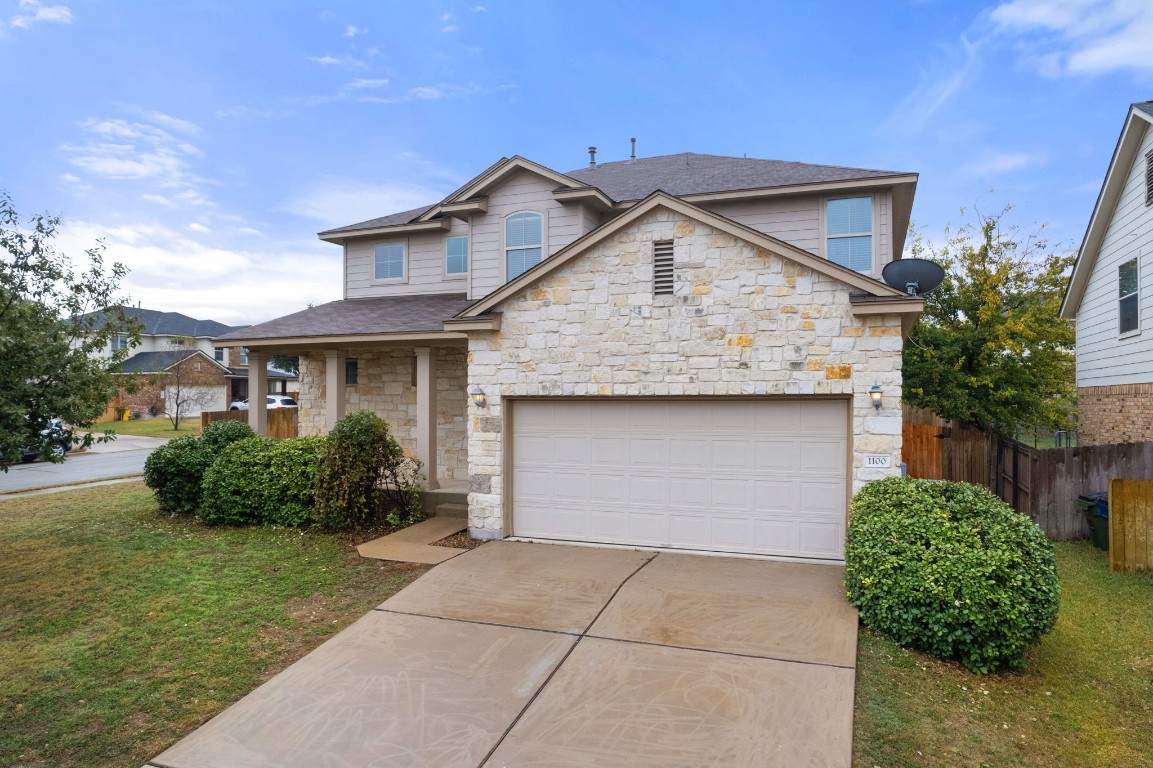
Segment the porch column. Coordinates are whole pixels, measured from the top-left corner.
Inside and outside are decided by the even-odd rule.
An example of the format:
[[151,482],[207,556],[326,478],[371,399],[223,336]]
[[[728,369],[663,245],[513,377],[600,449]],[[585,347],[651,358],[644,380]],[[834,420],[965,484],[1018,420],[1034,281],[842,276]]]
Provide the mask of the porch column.
[[336,424],[345,414],[345,398],[346,390],[345,375],[346,353],[342,350],[324,350],[325,360],[325,375],[326,385],[325,408],[325,422],[326,432],[332,430]]
[[428,479],[427,486],[430,491],[439,487],[437,479],[437,407],[436,398],[437,376],[435,349],[427,347],[417,347],[415,351],[416,359],[417,413],[417,431],[416,440],[418,457],[423,464]]
[[266,394],[267,390],[267,356],[264,352],[260,352],[250,349],[248,356],[248,400],[249,404],[248,413],[248,424],[257,435],[268,435]]

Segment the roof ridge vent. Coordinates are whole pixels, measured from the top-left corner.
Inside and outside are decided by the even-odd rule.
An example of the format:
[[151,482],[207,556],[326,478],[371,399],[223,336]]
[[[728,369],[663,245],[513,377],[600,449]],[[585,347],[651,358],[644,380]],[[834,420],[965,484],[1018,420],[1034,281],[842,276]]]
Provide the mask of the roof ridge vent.
[[588,150],[590,158],[589,164],[589,168],[597,168],[596,158],[596,154],[597,148],[594,146],[590,146]]
[[631,163],[636,161],[636,143],[637,139],[634,137],[630,139],[631,145],[631,153],[629,162]]

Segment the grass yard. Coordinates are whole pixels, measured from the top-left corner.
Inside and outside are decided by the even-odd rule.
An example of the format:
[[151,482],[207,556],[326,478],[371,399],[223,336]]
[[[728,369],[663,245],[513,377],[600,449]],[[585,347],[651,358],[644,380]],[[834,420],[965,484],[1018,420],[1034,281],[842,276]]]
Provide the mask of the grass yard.
[[347,625],[424,572],[426,567],[363,560],[338,537],[283,529],[208,528],[192,521],[159,515],[148,488],[136,483],[0,501],[0,746],[1,766],[138,766]]
[[1086,543],[1056,545],[1062,596],[1058,625],[1029,655],[1026,671],[979,677],[954,664],[943,663],[924,655],[907,651],[872,633],[862,631],[859,644],[855,721],[854,764],[858,768],[969,766],[976,768],[1043,766],[1121,768],[1153,766],[1153,573],[1110,574],[1105,554]]
[[184,419],[180,419],[180,430],[174,430],[170,419],[162,417],[156,418],[131,420],[126,422],[122,421],[104,422],[93,425],[92,431],[99,434],[109,430],[119,435],[127,435],[151,437],[168,438],[186,434],[201,434],[200,417]]

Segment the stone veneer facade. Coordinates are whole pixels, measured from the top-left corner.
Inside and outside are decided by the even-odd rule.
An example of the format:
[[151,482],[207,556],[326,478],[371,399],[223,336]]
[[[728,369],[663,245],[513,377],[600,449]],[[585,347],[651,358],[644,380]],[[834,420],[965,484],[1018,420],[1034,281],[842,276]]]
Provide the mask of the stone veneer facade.
[[[852,487],[854,492],[868,481],[899,472],[902,434],[901,393],[901,321],[899,315],[853,316],[847,284],[660,207],[495,307],[502,314],[502,330],[469,333],[468,380],[485,388],[487,407],[483,412],[471,407],[468,421],[469,523],[474,535],[491,538],[506,535],[502,499],[504,478],[502,398],[520,396],[767,396],[842,395],[852,400]],[[675,294],[654,296],[652,292],[652,242],[674,240]],[[866,453],[892,456],[891,469],[864,468]],[[884,389],[883,408],[875,411],[866,392],[875,383]]]
[[[413,383],[415,354],[412,348],[394,349],[348,349],[348,360],[357,360],[357,384],[346,386],[346,412],[363,409],[371,411],[384,418],[406,451],[415,452],[417,392]],[[465,348],[436,348],[437,372],[437,449],[438,473],[441,480],[467,478],[466,431],[467,393]],[[300,354],[299,431],[301,435],[325,434],[325,359],[322,351]]]
[[1078,388],[1078,440],[1081,445],[1095,445],[1153,441],[1153,383],[1118,385]]

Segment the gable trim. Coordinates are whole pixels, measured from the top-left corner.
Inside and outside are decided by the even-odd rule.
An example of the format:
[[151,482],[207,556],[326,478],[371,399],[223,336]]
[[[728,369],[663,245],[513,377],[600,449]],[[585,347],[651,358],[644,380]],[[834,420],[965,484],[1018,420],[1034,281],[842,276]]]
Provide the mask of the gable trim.
[[1075,319],[1095,265],[1098,254],[1130,169],[1137,157],[1139,148],[1146,131],[1151,129],[1153,118],[1135,106],[1131,105],[1111,159],[1074,265],[1059,314],[1066,319]]
[[432,207],[416,219],[417,222],[424,222],[443,214],[445,206],[466,201],[475,196],[480,194],[507,176],[520,171],[526,171],[543,177],[563,188],[588,188],[584,183],[515,154],[512,158],[503,158],[459,189],[448,196],[438,204]]
[[457,315],[458,319],[484,314],[497,305],[633,223],[654,209],[663,207],[798,263],[808,268],[876,296],[904,297],[902,292],[878,281],[795,247],[783,241],[691,204],[658,190],[620,216],[581,237]]

